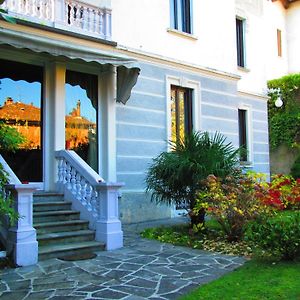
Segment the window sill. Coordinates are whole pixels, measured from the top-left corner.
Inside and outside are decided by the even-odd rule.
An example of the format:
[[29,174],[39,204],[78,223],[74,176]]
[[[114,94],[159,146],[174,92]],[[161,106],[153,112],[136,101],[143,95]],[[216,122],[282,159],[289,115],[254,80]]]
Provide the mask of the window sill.
[[240,161],[240,166],[247,168],[249,168],[253,167],[253,163],[250,161]]
[[250,72],[250,69],[249,69],[245,67],[237,66],[237,68],[238,70],[246,73]]
[[174,34],[178,36],[179,36],[192,40],[198,40],[198,37],[192,34],[180,31],[175,29],[169,28],[167,28],[167,32],[172,33],[170,34]]

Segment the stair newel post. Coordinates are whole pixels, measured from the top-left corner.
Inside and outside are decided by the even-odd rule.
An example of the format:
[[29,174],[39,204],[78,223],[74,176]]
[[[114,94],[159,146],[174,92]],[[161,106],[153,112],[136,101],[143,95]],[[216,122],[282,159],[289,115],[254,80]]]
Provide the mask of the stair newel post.
[[97,186],[98,196],[97,198],[99,211],[98,213],[99,215],[98,220],[96,223],[96,240],[99,241],[104,242],[106,246],[106,250],[110,250],[117,249],[123,247],[123,232],[121,227],[121,223],[119,219],[118,202],[118,190],[124,185],[120,183],[106,183],[99,183]]
[[8,232],[8,236],[7,251],[14,261],[15,265],[20,266],[27,266],[36,264],[38,261],[38,244],[36,235],[36,231],[33,227],[33,193],[37,188],[37,186],[33,184],[16,184],[12,185],[8,185],[7,188],[11,191],[11,195],[14,200],[14,208],[19,214],[21,216],[14,226],[10,228]]

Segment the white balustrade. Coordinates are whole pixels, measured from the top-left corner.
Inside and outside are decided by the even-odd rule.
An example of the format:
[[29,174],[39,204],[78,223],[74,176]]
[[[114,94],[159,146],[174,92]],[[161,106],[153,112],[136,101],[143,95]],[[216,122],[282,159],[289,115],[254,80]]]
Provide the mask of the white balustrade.
[[54,2],[56,0],[6,0],[1,6],[1,8],[8,10],[9,13],[12,13],[16,15],[16,17],[20,16],[27,16],[38,19],[48,21],[54,21],[54,14],[53,10]]
[[80,1],[66,0],[6,0],[0,7],[7,10],[9,14],[17,18],[26,19],[33,22],[40,23],[45,25],[63,29],[84,34],[109,40],[111,39],[111,10],[107,8],[100,8]]
[[80,211],[82,217],[90,222],[90,227],[96,230],[96,240],[104,242],[107,250],[117,249],[123,246],[123,233],[121,229],[121,223],[118,217],[118,189],[124,185],[120,183],[108,183],[98,174],[84,161],[73,151],[62,150],[56,152],[56,158],[58,162],[58,176],[57,187],[60,192],[62,192],[67,200],[71,200],[73,208]]
[[36,237],[36,231],[33,227],[33,192],[38,188],[38,184],[22,184],[18,178],[0,154],[0,163],[8,175],[8,183],[1,192],[4,199],[12,198],[14,209],[19,213],[20,217],[19,219],[13,227],[9,227],[9,223],[6,219],[2,223],[0,235],[2,241],[6,247],[7,252],[12,258],[14,262],[17,266],[26,266],[36,264],[38,260],[38,243]]

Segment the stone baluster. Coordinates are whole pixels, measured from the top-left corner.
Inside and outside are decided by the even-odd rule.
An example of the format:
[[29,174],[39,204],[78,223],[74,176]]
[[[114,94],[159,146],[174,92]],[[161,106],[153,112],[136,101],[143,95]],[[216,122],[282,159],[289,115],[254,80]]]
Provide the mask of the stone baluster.
[[87,189],[86,191],[86,186],[87,184],[85,179],[84,178],[83,176],[80,183],[81,187],[81,192],[80,190],[81,195],[81,200],[80,200],[83,205],[86,206],[87,204],[86,195]]
[[71,190],[72,189],[71,180],[72,175],[71,174],[71,165],[68,163],[66,163],[67,167],[66,165],[66,181],[67,189]]
[[71,185],[72,189],[71,190],[73,195],[76,195],[76,171],[74,167],[72,167],[71,170]]
[[35,17],[39,17],[40,13],[40,5],[39,0],[31,0],[28,8],[28,15]]
[[[19,13],[23,13],[21,12],[25,13],[23,12],[27,13],[28,9],[29,2],[25,2],[25,6],[23,2],[24,1],[19,1],[16,3],[14,3],[15,9],[16,12]],[[14,2],[16,1],[12,1]]]
[[86,187],[86,205],[87,209],[93,207],[91,206],[92,192],[92,186],[89,184],[87,184]]
[[99,215],[98,205],[97,201],[98,195],[97,191],[94,188],[92,191],[91,206],[91,210],[94,217],[94,218],[98,219]]
[[87,19],[88,21],[88,17],[87,8],[88,7],[84,6],[82,8],[82,28],[83,30],[87,30],[88,24]]
[[61,157],[58,161],[58,183],[61,184],[63,183],[63,160]]
[[81,198],[82,200],[81,195],[81,176],[77,171],[76,176],[76,199],[80,201],[81,203]]
[[99,32],[101,36],[104,36],[104,15],[102,10],[100,10],[99,13]]

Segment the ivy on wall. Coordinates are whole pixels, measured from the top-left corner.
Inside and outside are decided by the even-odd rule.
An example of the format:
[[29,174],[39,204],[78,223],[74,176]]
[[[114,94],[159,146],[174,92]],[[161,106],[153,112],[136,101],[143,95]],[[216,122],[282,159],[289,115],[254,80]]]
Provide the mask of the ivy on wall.
[[[288,75],[277,79],[268,81],[268,87],[270,99],[268,103],[268,110],[270,141],[271,148],[276,148],[282,144],[284,144],[291,148],[296,146],[300,146],[300,73]],[[275,106],[275,102],[279,96],[283,101],[283,105],[279,108]]]

